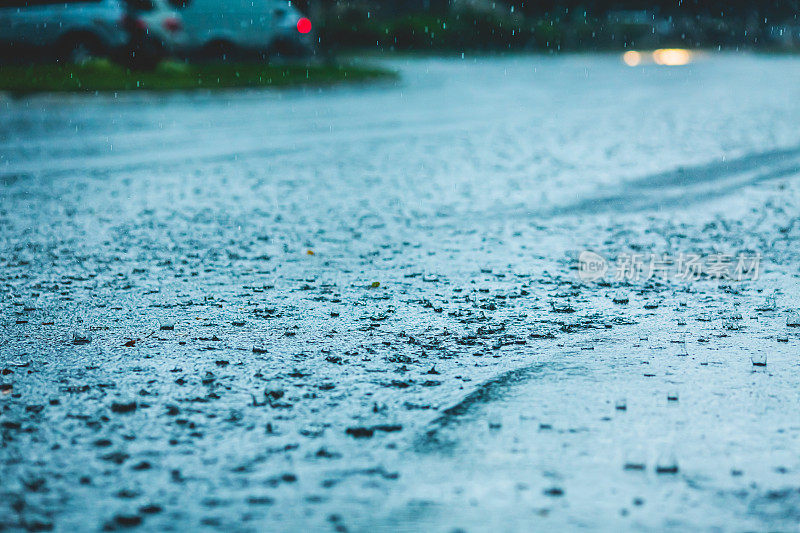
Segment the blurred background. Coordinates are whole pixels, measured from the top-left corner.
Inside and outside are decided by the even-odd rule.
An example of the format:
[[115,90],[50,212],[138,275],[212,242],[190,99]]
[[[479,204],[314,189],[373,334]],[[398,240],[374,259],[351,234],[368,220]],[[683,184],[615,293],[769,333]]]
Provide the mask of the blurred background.
[[[777,0],[768,2],[632,1],[564,0],[560,1],[486,0],[266,0],[5,0],[0,6],[0,89],[13,92],[151,89],[158,90],[265,85],[286,86],[358,81],[393,77],[389,70],[353,65],[352,57],[415,53],[456,55],[468,52],[486,53],[629,52],[622,58],[630,67],[648,62],[678,66],[692,61],[690,50],[792,52],[800,48],[800,25],[796,0]],[[219,68],[222,64],[251,65],[247,68]],[[159,70],[156,75],[130,74]],[[44,64],[52,68],[28,68]]]
[[296,4],[318,22],[320,45],[332,47],[372,47],[380,50],[517,49],[556,51],[563,50],[614,50],[633,47],[652,47],[675,46],[721,48],[764,47],[775,49],[796,49],[800,40],[797,2],[781,0],[766,2],[677,0],[657,1],[553,0],[535,1],[513,0],[390,0],[379,2],[369,1],[301,0]]
[[5,63],[23,63],[35,61],[80,62],[100,55],[139,70],[153,68],[162,58],[273,61],[289,58],[307,61],[318,57],[329,61],[336,52],[371,51],[459,52],[464,51],[594,51],[673,47],[717,49],[791,51],[800,46],[800,24],[796,0],[762,2],[684,1],[624,1],[562,0],[558,1],[488,0],[263,0],[257,1],[229,0],[5,0],[0,8],[0,49]]

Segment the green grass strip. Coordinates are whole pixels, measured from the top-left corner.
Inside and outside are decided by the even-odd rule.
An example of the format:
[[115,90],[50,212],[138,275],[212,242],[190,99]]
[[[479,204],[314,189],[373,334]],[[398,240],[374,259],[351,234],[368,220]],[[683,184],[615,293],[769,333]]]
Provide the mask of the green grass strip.
[[154,71],[132,71],[105,60],[95,60],[82,64],[46,64],[26,66],[14,65],[0,65],[0,90],[17,93],[52,92],[82,92],[161,91],[247,87],[272,87],[323,86],[343,83],[388,80],[396,79],[398,73],[379,68],[349,65],[277,65],[255,64],[204,64],[190,65],[174,62],[163,62]]

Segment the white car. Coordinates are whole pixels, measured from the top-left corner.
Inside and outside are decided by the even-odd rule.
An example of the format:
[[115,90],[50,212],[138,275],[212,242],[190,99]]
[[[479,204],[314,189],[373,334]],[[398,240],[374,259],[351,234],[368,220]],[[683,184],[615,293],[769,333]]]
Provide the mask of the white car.
[[42,52],[53,53],[62,61],[81,61],[89,57],[110,55],[124,48],[128,40],[127,35],[122,26],[125,9],[118,0],[5,0],[0,5],[0,47],[6,55],[16,60],[25,59]]
[[0,8],[0,48],[4,54],[17,61],[37,58],[42,55],[55,56],[59,61],[81,62],[92,57],[110,56],[128,58],[138,55],[132,63],[153,63],[184,44],[185,34],[179,13],[164,0],[4,0]]
[[311,21],[305,17],[287,0],[170,0],[178,7],[186,29],[186,44],[184,50],[189,53],[201,52],[205,55],[225,60],[235,52],[255,52],[269,54],[307,53],[313,50],[313,38]]

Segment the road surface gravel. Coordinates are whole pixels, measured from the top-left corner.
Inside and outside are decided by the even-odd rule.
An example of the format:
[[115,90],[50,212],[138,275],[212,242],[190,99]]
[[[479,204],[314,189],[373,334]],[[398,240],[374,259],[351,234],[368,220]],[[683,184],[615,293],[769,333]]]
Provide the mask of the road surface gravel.
[[[661,530],[789,530],[800,520],[799,328],[797,322],[800,208],[800,62],[792,57],[709,54],[683,68],[627,67],[614,55],[519,56],[506,58],[398,59],[381,62],[402,72],[399,83],[326,89],[0,98],[0,318],[0,530],[334,530],[527,531],[532,529]],[[759,274],[745,279],[685,278],[675,275],[583,281],[577,259],[590,249],[614,264],[631,255],[760,254]]]

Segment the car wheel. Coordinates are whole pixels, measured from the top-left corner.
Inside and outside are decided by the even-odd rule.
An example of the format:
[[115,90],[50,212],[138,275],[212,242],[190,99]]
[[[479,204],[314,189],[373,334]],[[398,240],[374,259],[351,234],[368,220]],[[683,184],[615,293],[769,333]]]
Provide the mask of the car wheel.
[[90,34],[75,34],[66,36],[58,43],[57,56],[59,62],[80,64],[88,61],[94,58],[106,55],[106,51],[99,38]]
[[275,39],[270,45],[267,50],[267,56],[269,60],[279,60],[287,57],[291,57],[291,46],[289,42],[283,39]]
[[312,55],[312,50],[301,43],[291,39],[281,38],[272,42],[268,49],[267,54],[270,60],[293,59],[305,59]]
[[164,57],[165,53],[163,46],[155,40],[143,37],[132,38],[128,46],[124,63],[129,68],[133,70],[153,70]]
[[236,49],[233,43],[225,41],[211,41],[203,48],[203,57],[208,60],[218,62],[229,62],[235,57]]

